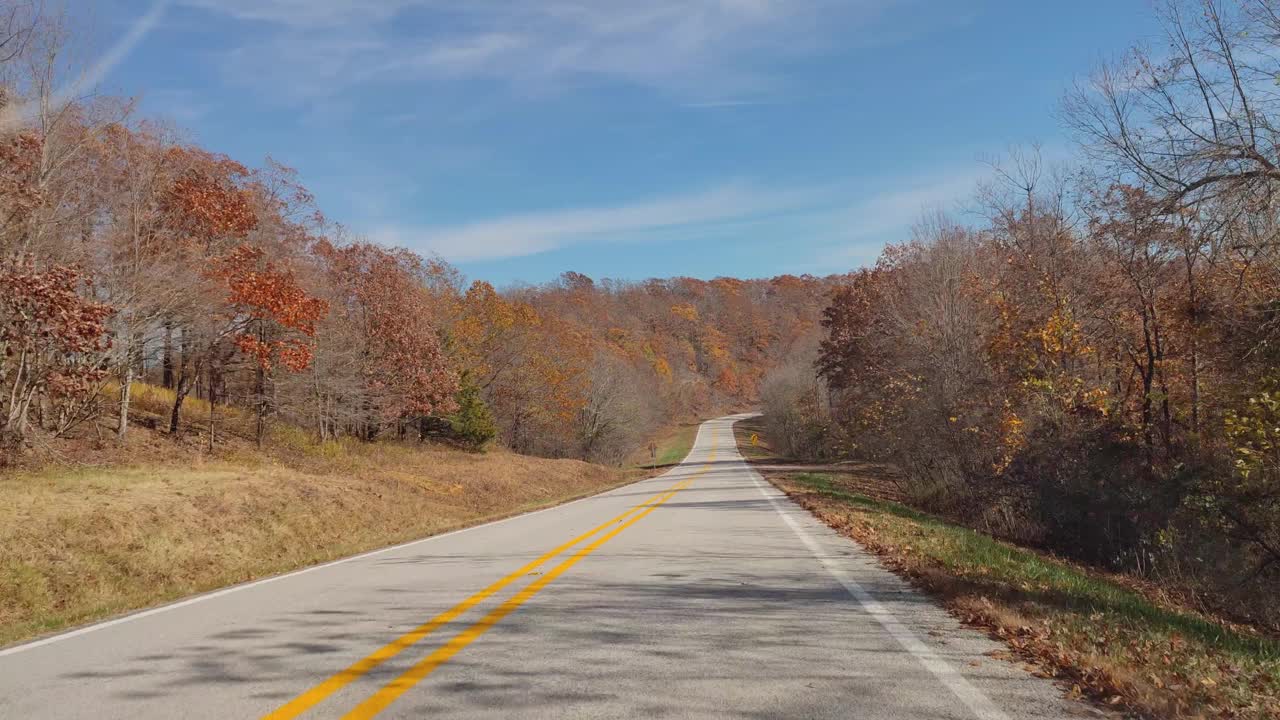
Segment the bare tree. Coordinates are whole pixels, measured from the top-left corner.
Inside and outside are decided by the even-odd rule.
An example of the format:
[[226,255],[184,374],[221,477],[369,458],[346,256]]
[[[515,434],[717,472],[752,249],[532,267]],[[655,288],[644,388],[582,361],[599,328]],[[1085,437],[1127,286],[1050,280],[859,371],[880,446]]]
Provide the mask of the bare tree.
[[619,462],[648,435],[655,423],[656,410],[641,392],[642,382],[637,371],[620,358],[601,353],[595,360],[588,374],[585,401],[576,416],[576,428],[581,456],[594,461]]
[[99,270],[99,288],[109,303],[120,309],[111,323],[116,340],[114,364],[119,385],[117,436],[124,437],[128,428],[132,386],[147,357],[147,347],[156,343],[165,319],[176,310],[189,287],[181,278],[185,256],[163,229],[161,204],[177,170],[170,149],[176,146],[170,132],[158,125],[146,123],[132,128],[121,125],[109,128],[97,154],[100,197],[103,205],[102,229],[94,264]]
[[1230,194],[1272,201],[1272,185],[1280,180],[1279,128],[1274,121],[1280,102],[1275,82],[1280,66],[1277,56],[1280,21],[1275,0],[1199,0],[1193,4],[1180,0],[1165,0],[1159,8],[1167,46],[1158,50],[1136,47],[1125,61],[1102,66],[1090,83],[1075,88],[1064,101],[1066,123],[1077,132],[1093,157],[1117,179],[1149,187],[1167,213],[1177,212],[1202,201]]
[[[25,52],[40,13],[40,7],[32,0],[6,0],[0,4],[0,63],[6,63],[14,60]],[[4,103],[0,103],[1,110]]]
[[0,103],[0,133],[14,134],[26,144],[33,158],[23,164],[21,182],[39,202],[32,208],[8,209],[0,215],[0,250],[12,253],[32,252],[63,261],[77,262],[81,239],[94,221],[94,213],[98,211],[90,153],[107,129],[122,122],[133,111],[133,102],[91,97],[92,87],[84,97],[62,98],[57,89],[62,80],[79,74],[68,50],[71,35],[65,13],[46,13],[37,3],[19,3],[16,22],[23,23],[21,50],[11,61],[0,65],[0,84],[11,97]]

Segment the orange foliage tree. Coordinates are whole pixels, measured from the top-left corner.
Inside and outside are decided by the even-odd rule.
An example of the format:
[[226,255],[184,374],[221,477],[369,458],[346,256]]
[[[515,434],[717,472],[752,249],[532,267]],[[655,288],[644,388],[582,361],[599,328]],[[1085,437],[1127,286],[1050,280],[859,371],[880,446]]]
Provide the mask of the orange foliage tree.
[[225,283],[228,291],[226,302],[229,308],[233,342],[236,348],[252,361],[255,373],[254,402],[256,413],[256,440],[261,446],[265,430],[265,420],[271,405],[266,386],[277,363],[294,373],[308,369],[313,356],[316,325],[328,312],[328,304],[323,300],[311,296],[298,283],[294,273],[267,260],[262,249],[241,244],[222,257],[216,259],[209,274]]
[[169,241],[180,244],[185,261],[183,268],[187,285],[184,302],[170,312],[167,323],[181,334],[179,361],[173,365],[174,402],[169,417],[169,433],[178,434],[182,405],[202,372],[207,372],[210,395],[217,384],[216,374],[221,343],[236,330],[236,324],[227,322],[230,313],[219,311],[226,295],[218,287],[217,279],[205,272],[205,265],[241,243],[259,221],[252,207],[252,197],[246,186],[251,174],[245,166],[226,157],[194,148],[174,148],[169,151],[170,161],[182,168],[165,193],[161,203],[164,231]]

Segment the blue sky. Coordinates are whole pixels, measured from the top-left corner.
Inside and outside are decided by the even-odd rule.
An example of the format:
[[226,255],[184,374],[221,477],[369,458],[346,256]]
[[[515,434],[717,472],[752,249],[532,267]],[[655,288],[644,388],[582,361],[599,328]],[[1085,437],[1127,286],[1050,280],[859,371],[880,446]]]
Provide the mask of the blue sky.
[[617,278],[843,272],[873,260],[884,243],[906,239],[912,221],[927,209],[961,209],[989,160],[1013,144],[1040,142],[1050,157],[1068,157],[1071,144],[1054,118],[1059,98],[1072,82],[1156,31],[1149,0],[1032,1],[961,0],[167,0],[88,0],[94,6],[74,12],[94,28],[103,55],[132,32],[137,42],[103,76],[104,91],[142,96],[146,112],[168,116],[202,144],[252,164],[267,154],[298,169],[329,217],[372,239],[446,257],[471,277],[502,283],[545,281],[566,270]]

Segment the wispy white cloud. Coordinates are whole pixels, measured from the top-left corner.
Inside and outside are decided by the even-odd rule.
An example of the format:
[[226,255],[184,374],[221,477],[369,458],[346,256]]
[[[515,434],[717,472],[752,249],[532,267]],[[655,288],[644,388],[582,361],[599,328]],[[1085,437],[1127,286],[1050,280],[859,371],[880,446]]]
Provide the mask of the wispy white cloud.
[[369,235],[379,242],[437,254],[456,263],[523,257],[570,247],[600,246],[620,242],[697,242],[708,239],[721,240],[741,230],[755,237],[763,227],[772,235],[792,238],[796,249],[785,257],[788,270],[799,272],[839,272],[873,260],[885,243],[908,240],[912,224],[933,210],[955,211],[972,195],[978,182],[990,176],[988,167],[976,163],[949,171],[882,179],[876,190],[846,184],[781,187],[736,182],[698,191],[611,206],[540,211],[451,226],[414,226],[386,224],[374,228]]
[[530,43],[529,37],[507,32],[489,32],[464,37],[455,41],[445,41],[430,47],[416,56],[409,57],[407,64],[451,74],[467,74],[485,71],[492,71],[495,64],[524,50]]
[[[972,197],[979,182],[990,176],[990,168],[976,163],[972,167],[945,174],[933,174],[907,179],[860,200],[842,213],[848,237],[855,239],[869,238],[882,239],[885,232],[895,232],[908,227],[925,214],[935,211],[953,212],[961,208],[964,201]],[[901,237],[892,239],[901,241],[907,239],[905,232]]]
[[215,108],[213,102],[194,91],[187,89],[158,89],[145,92],[142,97],[145,108],[158,114],[163,117],[170,118],[185,126],[193,126],[207,117]]
[[684,103],[684,107],[692,109],[715,109],[759,106],[776,104],[781,101],[767,100],[713,100],[709,101],[701,101]]
[[875,31],[892,9],[915,0],[535,0],[214,0],[177,0],[185,5],[235,20],[255,23],[255,33],[230,58],[229,74],[284,94],[284,99],[304,100],[336,93],[359,84],[488,77],[505,82],[520,92],[534,92],[598,78],[656,89],[687,99],[739,97],[771,86],[776,80],[770,62],[779,58],[802,57],[832,46],[876,42],[885,35]]
[[800,210],[828,200],[830,191],[820,188],[767,189],[743,184],[727,184],[715,188],[621,205],[526,213],[462,225],[442,227],[408,227],[401,225],[385,225],[374,229],[370,235],[379,242],[438,254],[451,261],[464,262],[528,256],[565,247],[660,238],[670,240],[674,233],[692,239],[712,228]]
[[807,257],[796,259],[789,269],[794,272],[839,272],[874,262],[885,244],[903,242],[911,238],[911,227],[928,213],[940,211],[954,214],[964,209],[966,202],[972,198],[980,182],[989,179],[991,172],[987,165],[976,162],[971,165],[925,174],[885,179],[876,191],[865,194],[837,210],[812,220],[821,238]]
[[300,29],[341,26],[386,21],[406,9],[417,5],[434,4],[421,0],[178,0],[182,4],[217,12],[239,20],[272,23],[280,26]]
[[[159,23],[168,5],[170,0],[152,0],[146,12],[130,22],[127,31],[102,54],[91,62],[84,70],[65,85],[54,88],[52,95],[46,102],[49,106],[60,107],[75,101],[105,78],[109,72],[133,51]],[[41,109],[41,103],[33,100],[5,107],[0,112],[0,132],[6,132],[32,120]],[[20,22],[38,19],[40,5],[34,4],[29,7],[15,6],[13,11]],[[25,17],[31,13],[36,13],[36,17]]]

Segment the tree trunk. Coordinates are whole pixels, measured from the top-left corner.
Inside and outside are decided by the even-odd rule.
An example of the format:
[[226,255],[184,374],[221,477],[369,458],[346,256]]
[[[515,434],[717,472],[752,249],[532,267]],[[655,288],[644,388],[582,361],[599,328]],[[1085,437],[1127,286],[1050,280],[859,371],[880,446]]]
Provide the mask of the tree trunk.
[[119,414],[116,432],[118,438],[123,439],[126,435],[128,427],[132,382],[134,375],[134,364],[129,360],[120,379],[120,395]]
[[1199,304],[1200,300],[1196,285],[1193,261],[1188,253],[1184,255],[1188,258],[1186,262],[1186,279],[1188,290],[1188,311],[1190,319],[1189,377],[1192,431],[1198,441],[1200,437],[1200,371],[1199,334],[1200,319]]
[[316,405],[316,413],[318,436],[321,443],[327,441],[327,429],[325,419],[325,411],[324,394],[320,388],[319,375],[319,370],[313,370],[313,378],[314,384],[313,389],[315,393]]
[[[175,398],[170,418],[169,431],[170,435],[176,435],[179,429],[181,407],[187,395],[192,390],[193,379],[188,373],[190,358],[190,343],[186,332],[184,330],[181,343],[181,358],[176,374],[172,379],[174,383]],[[197,365],[190,375],[199,375],[200,369]]]
[[216,398],[213,391],[214,383],[214,364],[210,362],[208,371],[209,395],[208,437],[208,449],[211,454],[214,450],[215,436],[215,408]]
[[174,372],[172,348],[172,339],[173,330],[171,321],[166,321],[164,324],[165,330],[162,360],[162,384],[165,388],[174,389]]
[[255,380],[256,410],[256,422],[255,435],[256,445],[260,450],[263,445],[265,429],[266,400],[265,393],[265,371],[261,364],[257,362]]
[[1200,359],[1197,339],[1193,333],[1190,349],[1190,365],[1191,419],[1192,429],[1198,441],[1200,435]]
[[171,413],[169,425],[169,431],[171,435],[176,434],[179,429],[181,408],[187,396],[195,385],[194,379],[200,375],[202,363],[198,363],[189,373],[185,363],[176,377],[175,398]]
[[15,446],[22,443],[21,423],[25,418],[26,407],[20,403],[25,390],[25,381],[28,370],[27,361],[27,352],[24,348],[18,359],[17,366],[12,374],[13,382],[9,390],[9,396],[7,404],[7,416],[3,425],[0,429],[8,445],[10,440],[14,440]]
[[191,383],[184,378],[179,376],[175,390],[175,399],[172,407],[169,424],[169,431],[170,435],[175,435],[178,431],[180,420],[180,414],[181,408],[186,396],[190,390]]

